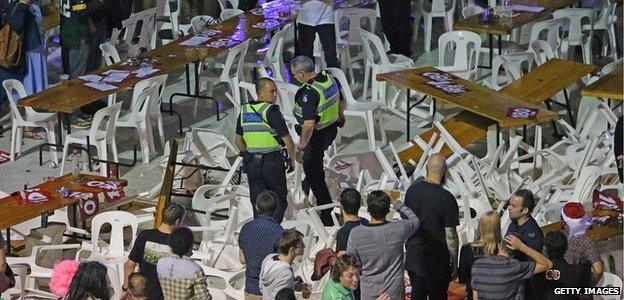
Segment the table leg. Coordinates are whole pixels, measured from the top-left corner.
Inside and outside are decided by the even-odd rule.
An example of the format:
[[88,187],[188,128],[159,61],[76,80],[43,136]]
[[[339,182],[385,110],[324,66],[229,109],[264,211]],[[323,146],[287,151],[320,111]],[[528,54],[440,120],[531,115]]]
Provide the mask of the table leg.
[[501,55],[502,53],[502,37],[501,35],[497,35],[498,39],[497,38],[498,44],[498,54]]
[[406,88],[406,98],[407,108],[406,122],[407,126],[406,131],[406,138],[407,142],[409,142],[411,137],[410,133],[411,117],[410,112],[411,108],[410,97],[410,89],[408,88]]
[[[186,84],[186,88],[187,94],[190,94],[190,73],[189,64],[186,64],[185,67]],[[172,106],[170,104],[170,110],[172,110]]]
[[490,70],[493,66],[493,34],[488,34],[489,46],[489,64]]
[[568,94],[566,89],[564,88],[563,90],[564,96],[566,103],[566,109],[568,113],[571,123],[571,125],[575,126],[575,122],[571,107]]
[[10,227],[9,227],[7,228],[6,229],[6,241],[7,249],[6,254],[7,256],[11,256],[11,251],[12,253],[11,247],[12,249],[11,243],[11,239],[10,235],[11,235],[10,231]]
[[294,38],[294,55],[295,57],[299,55],[299,48],[298,35],[297,31],[298,31],[297,21],[293,22]]
[[63,130],[63,124],[64,114],[60,112],[57,113],[58,121],[58,130],[57,143],[62,146],[63,144],[62,138]]
[[[558,132],[557,126],[555,121],[551,121],[552,127],[553,125],[554,135],[556,137],[560,137],[559,133]],[[545,102],[546,106],[548,110],[551,110],[551,106],[550,99],[547,99]]]
[[437,103],[436,98],[431,97],[433,102],[432,105],[433,105],[432,122],[432,128],[436,127],[435,126],[434,124],[435,122],[435,117],[437,110]]

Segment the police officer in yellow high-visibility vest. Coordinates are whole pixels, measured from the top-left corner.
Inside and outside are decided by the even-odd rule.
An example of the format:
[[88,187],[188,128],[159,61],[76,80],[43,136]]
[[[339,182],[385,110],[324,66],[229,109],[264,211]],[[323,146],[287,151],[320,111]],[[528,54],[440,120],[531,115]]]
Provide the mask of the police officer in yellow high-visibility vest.
[[[300,141],[297,147],[296,160],[303,163],[303,167],[305,174],[304,189],[310,188],[315,196],[317,205],[330,204],[331,198],[325,179],[323,164],[324,151],[331,145],[337,134],[337,128],[344,126],[344,117],[343,112],[345,104],[341,96],[339,84],[328,71],[323,71],[315,74],[313,62],[310,58],[303,56],[298,56],[291,61],[291,71],[296,80],[303,84],[296,94],[293,113],[299,124],[297,131],[300,136]],[[321,219],[325,225],[332,225],[331,210],[322,210]]]
[[[261,78],[255,84],[258,101],[252,101],[241,106],[241,111],[237,124],[235,142],[244,158],[244,168],[248,178],[250,191],[250,199],[256,215],[255,205],[257,196],[264,190],[270,190],[278,194],[278,205],[273,217],[280,224],[287,206],[286,170],[290,171],[293,169],[294,145],[283,117],[278,107],[275,103],[277,94],[277,88],[274,82],[268,78]],[[288,160],[283,153],[284,147],[288,152]]]

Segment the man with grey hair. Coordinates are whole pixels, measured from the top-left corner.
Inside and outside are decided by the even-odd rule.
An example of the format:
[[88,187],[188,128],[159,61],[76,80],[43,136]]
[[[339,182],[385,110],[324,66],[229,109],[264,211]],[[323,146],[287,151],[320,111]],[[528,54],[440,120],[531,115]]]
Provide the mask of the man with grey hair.
[[[237,123],[235,143],[241,152],[244,159],[244,166],[248,179],[250,191],[250,200],[254,209],[254,216],[258,215],[255,206],[256,200],[261,191],[268,190],[275,192],[278,197],[277,207],[272,216],[278,224],[281,223],[287,206],[287,199],[286,172],[285,162],[287,166],[288,171],[293,170],[294,148],[294,143],[291,138],[283,116],[280,111],[278,106],[274,104],[276,100],[277,88],[274,82],[269,78],[261,78],[256,83],[257,100],[253,100],[241,106],[241,112]],[[285,161],[282,152],[285,146],[289,158]]]
[[171,202],[162,210],[162,223],[155,229],[149,229],[141,231],[137,237],[124,268],[124,280],[122,288],[126,292],[128,288],[128,280],[132,272],[133,274],[138,263],[140,272],[147,279],[147,289],[148,299],[164,299],[156,271],[156,264],[160,258],[172,255],[171,248],[167,245],[171,232],[182,225],[186,211],[185,207],[180,204]]
[[412,287],[412,299],[446,299],[449,282],[454,278],[457,270],[458,249],[459,243],[456,228],[459,224],[459,212],[457,202],[453,195],[442,187],[447,168],[444,155],[437,153],[429,157],[426,168],[427,175],[424,180],[415,182],[406,190],[405,205],[412,209],[421,221],[421,225],[406,243],[406,256],[405,267],[408,272]]
[[[325,182],[325,175],[323,167],[324,151],[331,145],[337,134],[337,127],[344,127],[344,116],[343,112],[346,105],[340,93],[340,86],[330,73],[325,70],[315,74],[313,61],[305,56],[297,56],[291,62],[291,71],[295,79],[302,84],[295,96],[295,101],[293,113],[298,122],[296,130],[300,137],[295,157],[297,161],[301,162],[306,176],[304,183],[304,190],[311,189],[316,199],[316,204],[321,205],[331,203],[331,196]],[[331,211],[324,209],[321,213],[321,219],[326,226],[332,226]]]

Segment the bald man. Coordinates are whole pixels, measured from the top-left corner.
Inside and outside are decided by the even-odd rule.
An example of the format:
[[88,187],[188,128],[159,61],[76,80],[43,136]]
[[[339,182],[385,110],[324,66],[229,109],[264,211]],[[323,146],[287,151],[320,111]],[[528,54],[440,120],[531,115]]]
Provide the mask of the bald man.
[[459,224],[459,212],[457,203],[453,195],[442,187],[447,168],[444,155],[438,153],[430,156],[426,164],[427,175],[424,180],[413,183],[406,192],[405,203],[418,217],[421,221],[421,226],[410,238],[406,243],[407,252],[405,266],[408,271],[412,287],[412,299],[447,299],[447,293],[449,282],[454,278],[456,273],[459,243],[456,228]]
[[[282,114],[278,106],[274,104],[277,98],[277,88],[274,82],[269,78],[261,78],[256,83],[257,100],[253,100],[241,106],[241,112],[237,123],[235,143],[244,159],[243,165],[248,178],[250,193],[250,200],[254,209],[254,216],[258,215],[255,206],[257,196],[264,190],[270,190],[276,193],[278,197],[278,205],[272,217],[277,223],[281,223],[287,206],[287,191],[285,171],[293,171],[295,153],[294,145]],[[284,154],[284,149],[288,152],[288,156]]]

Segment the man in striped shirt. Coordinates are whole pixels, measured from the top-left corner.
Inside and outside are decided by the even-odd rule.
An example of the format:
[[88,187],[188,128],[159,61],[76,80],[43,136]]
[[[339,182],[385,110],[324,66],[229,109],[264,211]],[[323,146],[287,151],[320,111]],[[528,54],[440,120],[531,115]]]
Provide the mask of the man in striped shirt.
[[[499,245],[499,250],[498,255],[484,257],[476,261],[472,268],[472,277],[473,299],[490,299],[521,300],[525,299],[523,280],[529,278],[535,274],[544,272],[552,267],[552,262],[543,255],[523,243],[519,238],[514,235],[508,235]],[[514,258],[516,253],[524,253],[534,261],[520,261]]]

